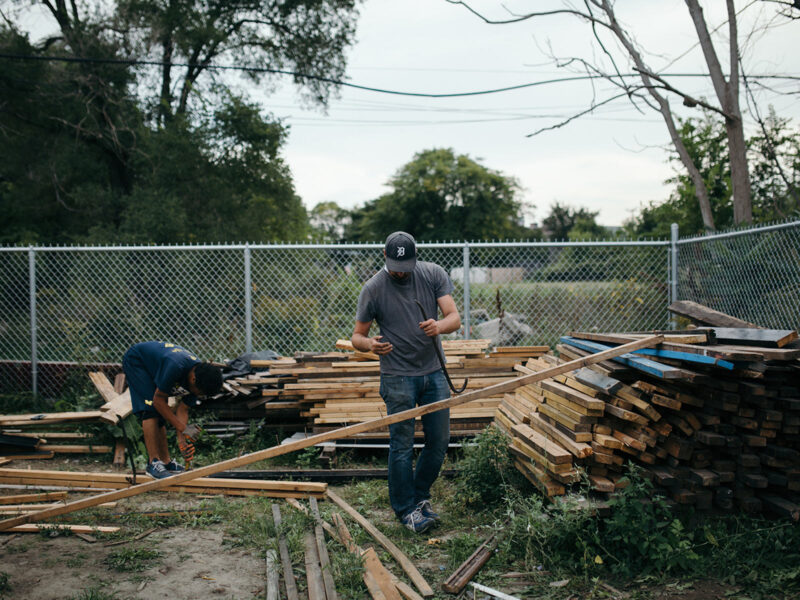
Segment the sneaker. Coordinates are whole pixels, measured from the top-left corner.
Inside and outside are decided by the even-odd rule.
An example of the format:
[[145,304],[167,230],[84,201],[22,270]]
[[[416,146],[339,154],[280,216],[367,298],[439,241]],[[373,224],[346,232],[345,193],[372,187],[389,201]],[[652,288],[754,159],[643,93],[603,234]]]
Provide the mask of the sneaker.
[[401,521],[407,528],[416,533],[421,533],[428,530],[436,524],[434,520],[423,515],[419,508],[415,508],[414,510],[404,516]]
[[166,466],[161,460],[154,458],[148,464],[146,468],[146,473],[152,477],[158,479],[166,478],[174,474],[168,470]]
[[423,500],[417,504],[417,510],[419,510],[423,516],[436,522],[440,522],[440,517],[433,509],[430,500]]
[[185,472],[185,467],[179,464],[175,460],[171,460],[167,463],[165,463],[165,467],[169,472],[173,474]]

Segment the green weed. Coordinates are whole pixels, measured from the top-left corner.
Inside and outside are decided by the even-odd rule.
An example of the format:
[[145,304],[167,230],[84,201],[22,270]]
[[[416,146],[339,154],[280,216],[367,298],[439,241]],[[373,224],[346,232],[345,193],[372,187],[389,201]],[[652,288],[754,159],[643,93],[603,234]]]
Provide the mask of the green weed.
[[463,457],[458,463],[459,475],[456,481],[457,499],[467,506],[475,506],[492,507],[500,505],[511,488],[523,488],[528,487],[522,475],[514,468],[507,437],[497,428],[489,426],[474,439],[474,444],[465,447]]
[[321,449],[311,446],[300,451],[295,458],[295,463],[299,468],[308,469],[318,466],[318,459]]
[[106,591],[100,587],[92,587],[81,591],[77,595],[73,595],[68,598],[68,600],[117,600],[118,597],[116,592],[110,592]]
[[153,565],[161,556],[161,552],[153,549],[135,548],[125,548],[113,551],[108,554],[104,561],[105,564],[116,571],[125,572],[136,572],[145,570]]

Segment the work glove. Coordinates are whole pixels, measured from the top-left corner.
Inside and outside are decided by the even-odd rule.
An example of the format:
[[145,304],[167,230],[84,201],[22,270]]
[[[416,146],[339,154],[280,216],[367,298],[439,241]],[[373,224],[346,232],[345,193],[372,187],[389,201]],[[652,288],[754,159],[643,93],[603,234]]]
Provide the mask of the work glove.
[[179,443],[179,448],[182,455],[184,459],[187,463],[193,459],[195,452],[195,445],[189,440]]
[[194,424],[190,424],[183,430],[182,434],[186,438],[188,442],[195,442],[198,438],[201,432],[201,428]]

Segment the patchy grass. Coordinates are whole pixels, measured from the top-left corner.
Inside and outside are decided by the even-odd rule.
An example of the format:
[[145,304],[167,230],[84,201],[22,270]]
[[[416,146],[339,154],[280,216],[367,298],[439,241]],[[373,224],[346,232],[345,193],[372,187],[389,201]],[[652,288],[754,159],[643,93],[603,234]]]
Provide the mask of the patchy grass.
[[91,587],[81,591],[75,595],[69,596],[68,600],[118,600],[118,597],[116,593],[107,591],[99,587]]
[[162,555],[160,551],[154,549],[140,548],[124,548],[110,552],[107,556],[104,561],[106,565],[115,570],[121,572],[138,572],[143,571],[151,567],[160,559]]

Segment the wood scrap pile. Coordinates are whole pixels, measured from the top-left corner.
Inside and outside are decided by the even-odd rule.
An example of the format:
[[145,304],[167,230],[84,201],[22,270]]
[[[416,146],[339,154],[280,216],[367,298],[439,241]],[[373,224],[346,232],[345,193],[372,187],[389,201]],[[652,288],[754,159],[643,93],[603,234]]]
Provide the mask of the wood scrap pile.
[[[655,348],[645,349],[565,375],[516,389],[514,393],[505,395],[494,422],[511,436],[518,467],[546,496],[564,495],[567,486],[580,480],[579,468],[585,471],[595,491],[612,493],[626,483],[622,476],[629,462],[639,464],[668,497],[680,504],[755,512],[765,510],[797,520],[800,515],[800,352],[796,331],[721,327],[709,327],[665,334],[665,342]],[[516,368],[523,373],[539,371],[560,362],[592,354],[638,338],[642,334],[605,334],[576,332],[562,338],[557,357],[549,355],[527,361]]]

